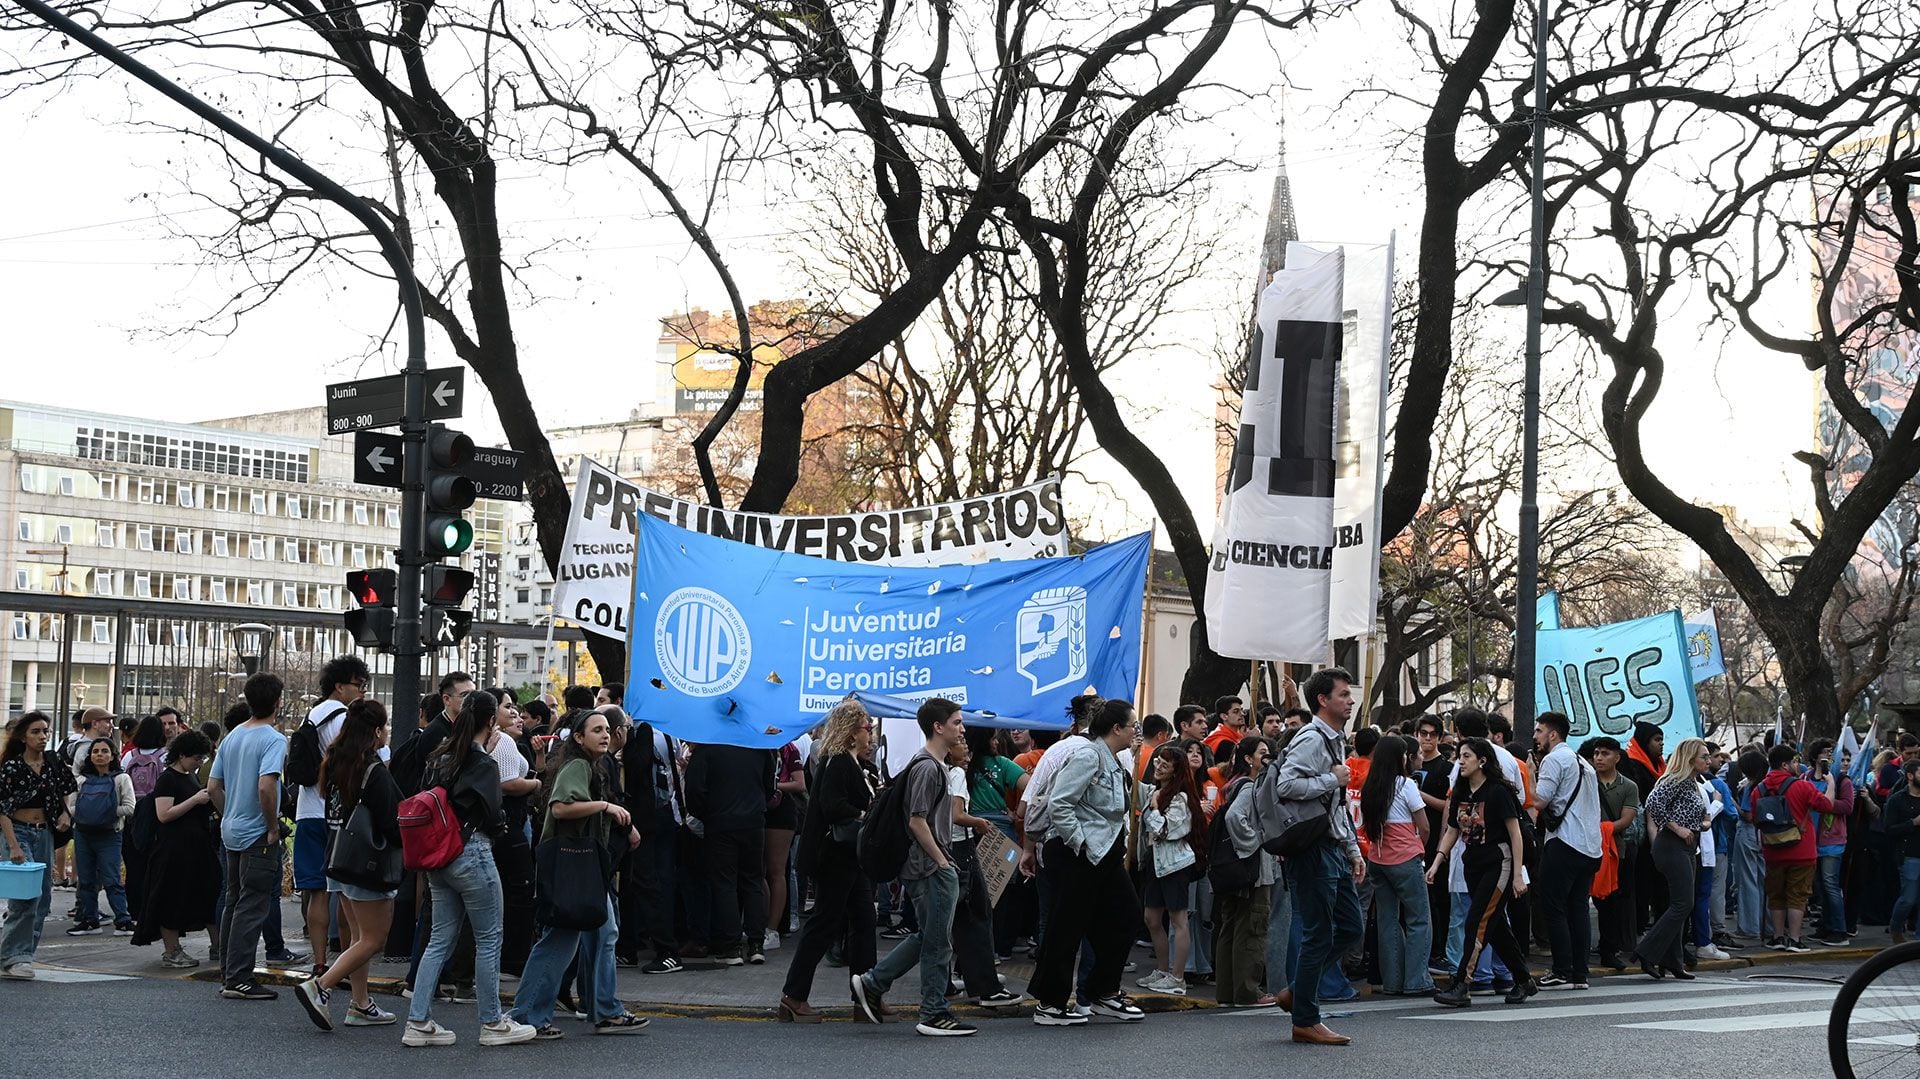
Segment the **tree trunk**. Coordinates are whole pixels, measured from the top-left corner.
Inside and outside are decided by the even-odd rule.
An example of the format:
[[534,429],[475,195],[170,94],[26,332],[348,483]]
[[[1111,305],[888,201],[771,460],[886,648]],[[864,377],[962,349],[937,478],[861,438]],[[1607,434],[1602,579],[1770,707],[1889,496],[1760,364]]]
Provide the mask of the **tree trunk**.
[[[1787,740],[1837,737],[1843,718],[1838,702],[1832,665],[1820,642],[1817,614],[1787,613],[1775,607],[1755,612],[1755,620],[1774,648],[1788,689],[1789,711],[1784,718]],[[1801,716],[1805,720],[1804,732],[1800,726]]]

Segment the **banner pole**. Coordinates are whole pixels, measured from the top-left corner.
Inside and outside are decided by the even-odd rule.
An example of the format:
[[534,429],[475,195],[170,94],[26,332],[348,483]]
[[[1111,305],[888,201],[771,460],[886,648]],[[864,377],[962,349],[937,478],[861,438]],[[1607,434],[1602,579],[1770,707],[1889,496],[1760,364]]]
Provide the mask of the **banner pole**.
[[1140,663],[1140,674],[1138,690],[1142,699],[1136,701],[1137,711],[1144,712],[1151,710],[1152,696],[1155,686],[1151,661],[1154,611],[1153,603],[1154,553],[1157,537],[1158,521],[1156,516],[1151,522],[1144,587]]

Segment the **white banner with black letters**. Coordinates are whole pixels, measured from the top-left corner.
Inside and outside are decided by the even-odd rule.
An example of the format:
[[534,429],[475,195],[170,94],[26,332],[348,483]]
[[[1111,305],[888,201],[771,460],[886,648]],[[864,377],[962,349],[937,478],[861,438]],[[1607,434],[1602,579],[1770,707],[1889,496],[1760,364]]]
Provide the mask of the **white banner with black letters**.
[[1369,635],[1376,624],[1381,554],[1379,530],[1386,395],[1393,296],[1393,242],[1383,245],[1344,245],[1344,351],[1339,367],[1333,550],[1328,636],[1333,639]]
[[853,563],[925,566],[1064,556],[1069,535],[1057,477],[1010,491],[928,506],[827,516],[788,516],[724,510],[647,490],[582,457],[554,591],[554,614],[602,636],[627,638],[634,550],[639,528],[637,514],[643,513],[677,526],[765,548]]
[[1284,268],[1260,294],[1232,467],[1215,534],[1205,596],[1208,642],[1219,655],[1260,660],[1322,662],[1326,656],[1334,528],[1336,389],[1342,357],[1344,252],[1289,243]]

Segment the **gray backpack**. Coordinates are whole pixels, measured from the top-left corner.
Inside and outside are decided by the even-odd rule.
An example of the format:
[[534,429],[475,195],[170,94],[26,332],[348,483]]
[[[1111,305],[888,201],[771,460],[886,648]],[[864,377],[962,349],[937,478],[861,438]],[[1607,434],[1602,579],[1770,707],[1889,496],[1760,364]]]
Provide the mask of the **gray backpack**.
[[[1269,853],[1283,857],[1304,853],[1327,838],[1331,831],[1330,815],[1340,792],[1338,787],[1323,796],[1307,800],[1284,799],[1279,793],[1281,772],[1288,755],[1284,747],[1270,761],[1256,780],[1252,791],[1254,819],[1258,828],[1262,849]],[[1323,732],[1314,731],[1326,743],[1330,754],[1339,759],[1333,743]],[[1303,730],[1295,739],[1305,735]]]

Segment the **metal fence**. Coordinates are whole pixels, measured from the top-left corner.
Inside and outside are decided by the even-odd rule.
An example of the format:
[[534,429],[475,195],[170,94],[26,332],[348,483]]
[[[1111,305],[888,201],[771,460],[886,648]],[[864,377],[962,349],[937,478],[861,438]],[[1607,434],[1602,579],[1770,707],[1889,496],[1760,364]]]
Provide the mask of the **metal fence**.
[[[339,613],[0,590],[0,623],[16,626],[3,651],[11,668],[27,662],[56,663],[55,700],[37,699],[34,707],[58,716],[57,731],[82,699],[76,689],[76,670],[105,670],[105,702],[88,691],[86,703],[101,703],[119,715],[139,715],[169,704],[193,721],[218,720],[238,695],[245,675],[230,632],[238,625],[265,624],[273,630],[270,647],[260,666],[285,680],[287,710],[302,709],[318,697],[319,670],[331,657],[358,654],[375,674],[371,694],[391,704],[392,656],[356,646]],[[454,648],[430,651],[423,662],[422,679],[432,683],[445,671],[469,670],[482,685],[498,682],[500,644],[510,640],[546,640],[548,627],[476,620],[466,641]],[[577,627],[563,626],[552,630],[559,665],[571,683],[576,658],[584,649],[584,634]],[[8,719],[24,710],[22,695],[9,689]],[[7,672],[13,690],[19,687],[13,671]]]

